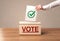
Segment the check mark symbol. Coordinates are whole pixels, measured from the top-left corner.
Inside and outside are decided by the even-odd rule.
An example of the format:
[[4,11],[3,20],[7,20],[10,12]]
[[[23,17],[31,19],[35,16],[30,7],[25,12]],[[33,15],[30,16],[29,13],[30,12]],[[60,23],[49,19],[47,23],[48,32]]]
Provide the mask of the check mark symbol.
[[35,15],[35,11],[29,11],[28,13],[28,17],[31,18],[33,18]]
[[35,11],[31,13],[30,16],[33,16],[35,12]]

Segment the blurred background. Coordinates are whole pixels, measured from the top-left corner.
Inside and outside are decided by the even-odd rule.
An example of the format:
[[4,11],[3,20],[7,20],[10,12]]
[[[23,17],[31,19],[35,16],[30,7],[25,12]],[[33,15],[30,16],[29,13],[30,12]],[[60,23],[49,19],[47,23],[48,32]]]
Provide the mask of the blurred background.
[[[35,6],[40,4],[45,5],[53,1],[56,1],[54,0],[0,0],[0,27],[18,27],[19,23],[19,21],[24,21],[25,14],[26,10],[26,6],[29,5]],[[49,9],[45,11],[38,11],[37,21],[40,21],[43,28],[59,28],[60,26],[60,6],[54,8],[53,9]]]

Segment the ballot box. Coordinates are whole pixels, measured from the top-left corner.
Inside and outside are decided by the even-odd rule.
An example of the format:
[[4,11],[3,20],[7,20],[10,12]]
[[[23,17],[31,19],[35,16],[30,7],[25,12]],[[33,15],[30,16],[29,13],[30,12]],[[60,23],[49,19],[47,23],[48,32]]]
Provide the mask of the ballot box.
[[20,21],[19,24],[19,34],[22,35],[41,35],[41,23],[39,22],[34,22],[24,21]]

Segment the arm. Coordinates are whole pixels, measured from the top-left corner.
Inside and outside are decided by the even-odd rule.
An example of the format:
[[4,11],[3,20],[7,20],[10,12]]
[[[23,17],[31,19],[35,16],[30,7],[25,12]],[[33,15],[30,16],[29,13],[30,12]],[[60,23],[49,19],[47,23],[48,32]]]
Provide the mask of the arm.
[[49,4],[45,5],[41,8],[46,9],[47,9],[55,7],[60,5],[60,0],[56,0],[58,1],[55,1]]

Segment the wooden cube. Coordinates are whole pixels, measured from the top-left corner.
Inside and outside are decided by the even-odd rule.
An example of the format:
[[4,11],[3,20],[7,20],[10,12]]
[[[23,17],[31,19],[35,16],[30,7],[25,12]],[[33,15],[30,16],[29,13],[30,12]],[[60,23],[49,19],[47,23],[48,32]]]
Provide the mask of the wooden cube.
[[19,34],[22,35],[41,35],[41,23],[39,22],[30,22],[24,21],[20,21],[19,24]]

